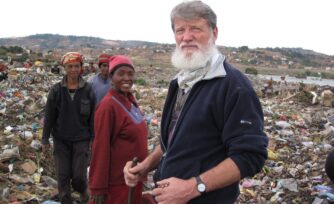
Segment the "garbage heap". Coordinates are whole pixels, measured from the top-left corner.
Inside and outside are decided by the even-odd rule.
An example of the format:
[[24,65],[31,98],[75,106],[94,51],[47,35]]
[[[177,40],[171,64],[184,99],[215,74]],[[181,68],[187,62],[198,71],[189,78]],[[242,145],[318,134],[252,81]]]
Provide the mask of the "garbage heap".
[[59,80],[61,76],[38,72],[36,70],[24,68],[14,68],[9,71],[8,80],[1,81],[0,86],[0,149],[0,190],[1,196],[0,200],[7,203],[18,201],[23,202],[34,201],[40,201],[45,198],[55,195],[56,183],[54,179],[53,159],[51,155],[45,155],[41,153],[41,138],[44,112],[49,86]]
[[[269,138],[268,154],[268,158],[262,171],[254,177],[243,179],[240,185],[241,194],[237,203],[308,203],[319,204],[332,203],[334,200],[334,186],[327,176],[324,169],[327,155],[330,151],[333,151],[334,137],[333,87],[325,86],[308,85],[300,83],[290,83],[285,88],[286,94],[282,96],[279,89],[276,93],[269,94],[264,98],[260,97],[261,102],[264,113],[265,127],[265,131]],[[253,79],[254,86],[259,94],[263,82]]]
[[[324,87],[295,84],[289,84],[285,95],[279,94],[279,91],[261,96],[262,81],[252,78],[255,89],[259,94],[265,117],[265,131],[269,138],[268,158],[262,171],[252,178],[243,179],[240,184],[240,196],[237,203],[328,203],[334,200],[334,186],[327,177],[324,170],[325,159],[329,151],[333,150],[333,119],[334,111],[332,107],[333,99],[330,95],[331,87]],[[57,203],[57,184],[55,176],[52,154],[42,154],[41,149],[41,139],[43,123],[44,111],[48,91],[51,85],[59,81],[62,76],[44,72],[38,72],[24,69],[14,70],[9,71],[8,80],[0,81],[0,203]],[[134,93],[145,114],[149,130],[148,145],[151,152],[159,142],[160,122],[164,100],[167,94],[168,79],[175,75],[175,70],[166,69],[168,73],[161,74],[162,70],[149,67],[142,67],[138,73],[138,78],[143,80],[134,86]],[[148,191],[153,185],[150,179],[146,185]]]

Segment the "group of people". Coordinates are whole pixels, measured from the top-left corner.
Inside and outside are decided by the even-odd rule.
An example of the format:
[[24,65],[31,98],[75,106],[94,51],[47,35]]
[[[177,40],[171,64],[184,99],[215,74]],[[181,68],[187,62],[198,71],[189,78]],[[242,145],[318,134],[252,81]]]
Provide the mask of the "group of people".
[[[51,134],[53,138],[54,156],[60,203],[72,203],[71,188],[80,193],[81,203],[88,203],[90,193],[93,203],[113,203],[125,203],[121,200],[117,201],[117,196],[108,196],[113,190],[115,195],[119,195],[120,191],[127,195],[127,190],[122,172],[125,164],[128,159],[135,156],[142,160],[147,156],[147,128],[144,118],[134,97],[131,92],[131,88],[134,82],[134,65],[128,57],[120,55],[110,56],[106,54],[99,55],[98,62],[100,72],[86,82],[80,74],[83,62],[83,56],[77,52],[69,52],[62,57],[61,62],[66,73],[62,80],[51,87],[49,92],[46,106],[42,141],[43,152],[49,151]],[[89,194],[87,180],[87,169],[90,165],[89,178]],[[138,185],[137,195],[141,196],[142,186]],[[89,161],[90,154],[91,147],[91,161]]]
[[[200,1],[187,1],[177,5],[171,12],[171,24],[176,43],[176,47],[171,59],[173,64],[180,72],[171,80],[163,110],[161,125],[160,145],[156,146],[152,153],[148,155],[147,144],[147,128],[143,113],[131,91],[135,77],[135,66],[129,57],[121,55],[108,56],[104,54],[99,57],[99,73],[87,82],[79,75],[83,62],[82,54],[75,52],[66,53],[62,58],[61,62],[64,67],[66,74],[62,80],[50,88],[46,107],[42,143],[44,152],[49,150],[49,139],[52,134],[55,165],[58,184],[59,198],[61,203],[72,203],[71,188],[79,192],[82,203],[89,202],[95,204],[109,203],[122,204],[127,203],[130,188],[133,192],[134,203],[141,203],[143,186],[148,173],[155,170],[154,178],[155,186],[151,194],[154,201],[160,204],[199,203],[234,203],[239,195],[239,181],[244,178],[253,176],[261,170],[267,157],[267,149],[268,139],[263,130],[264,124],[261,104],[247,77],[227,62],[226,57],[216,49],[215,42],[218,36],[217,19],[215,12],[206,4]],[[134,157],[138,158],[138,164],[134,166],[132,161]],[[89,164],[89,174],[87,182],[87,168]]]

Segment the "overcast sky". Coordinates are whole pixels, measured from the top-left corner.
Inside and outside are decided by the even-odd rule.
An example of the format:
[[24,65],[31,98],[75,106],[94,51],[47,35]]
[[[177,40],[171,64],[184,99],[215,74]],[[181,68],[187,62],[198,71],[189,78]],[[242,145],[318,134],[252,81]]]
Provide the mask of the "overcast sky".
[[[66,35],[92,36],[112,40],[139,40],[163,43],[175,43],[170,25],[169,15],[172,8],[183,0],[71,0],[1,0],[0,21],[0,37],[19,37],[36,34],[48,33]],[[334,55],[334,0],[205,0],[204,2],[213,8],[217,15],[219,32],[217,43],[219,45],[236,47],[245,46],[252,48],[261,47],[299,47],[327,54]]]

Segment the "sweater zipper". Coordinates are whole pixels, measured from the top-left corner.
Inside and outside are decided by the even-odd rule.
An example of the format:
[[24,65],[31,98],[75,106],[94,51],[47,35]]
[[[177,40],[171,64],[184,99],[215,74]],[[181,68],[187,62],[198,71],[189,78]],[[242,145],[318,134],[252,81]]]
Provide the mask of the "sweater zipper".
[[[162,139],[162,137],[160,137],[161,144],[162,144],[165,151],[161,158],[162,162],[160,172],[160,178],[162,174],[162,170],[163,168],[165,163],[165,159],[164,159],[166,156],[169,148],[166,148],[166,147]],[[186,100],[183,105],[181,109],[179,117],[178,117],[174,127],[174,130],[175,130],[175,127],[177,127],[179,120],[179,119],[182,114],[182,112],[185,106],[186,102],[187,102],[190,95],[190,92],[189,95],[188,95]],[[174,135],[173,137],[172,140],[170,141],[171,143],[174,138]],[[173,134],[176,132],[174,131],[173,133]],[[191,91],[190,89],[189,91]]]

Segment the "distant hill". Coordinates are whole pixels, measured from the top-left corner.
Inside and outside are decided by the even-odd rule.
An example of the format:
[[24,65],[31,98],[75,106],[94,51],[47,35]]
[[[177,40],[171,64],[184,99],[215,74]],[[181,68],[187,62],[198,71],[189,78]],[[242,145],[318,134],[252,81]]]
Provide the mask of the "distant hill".
[[[102,52],[106,52],[110,54],[123,54],[131,56],[138,63],[143,65],[147,64],[151,65],[155,65],[159,67],[172,67],[170,63],[170,56],[175,48],[175,44],[164,44],[152,42],[140,41],[126,41],[108,40],[96,37],[82,36],[69,36],[54,34],[37,34],[24,37],[10,38],[0,38],[0,59],[8,59],[8,56],[19,61],[23,61],[28,58],[35,59],[41,59],[47,61],[51,61],[59,59],[66,51],[78,51],[85,55],[86,59],[94,60]],[[310,50],[306,50],[301,48],[259,48],[251,49],[246,46],[236,47],[230,47],[218,46],[219,50],[226,56],[228,61],[233,64],[238,68],[245,69],[250,67],[264,70],[268,73],[284,73],[295,74],[295,71],[306,70],[302,72],[308,75],[312,72],[317,76],[319,71],[330,73],[334,70],[334,56],[330,56]],[[22,54],[16,46],[30,51]]]
[[42,51],[56,49],[70,49],[68,48],[79,49],[85,47],[89,48],[104,49],[115,47],[131,48],[144,45],[149,46],[153,46],[159,43],[139,41],[120,41],[108,40],[96,37],[80,36],[75,36],[69,35],[69,36],[54,34],[35,34],[37,35],[32,35],[24,37],[10,38],[0,38],[0,46],[16,46],[25,47],[31,49],[35,51]]
[[[108,40],[97,37],[81,36],[66,35],[52,34],[37,34],[24,37],[0,38],[0,46],[18,46],[23,47],[37,51],[45,51],[55,49],[66,49],[71,48],[75,49],[88,48],[105,49],[118,47],[119,48],[133,48],[142,46],[153,47],[161,45],[160,43],[144,41],[128,41]],[[287,53],[293,53],[299,55],[320,55],[324,56],[325,54],[314,52],[316,51],[301,49],[303,48],[258,48],[264,50]],[[229,50],[236,50],[243,51],[243,48],[247,48],[246,50],[251,50],[245,46],[238,48],[229,48]]]
[[326,54],[316,52],[312,50],[308,50],[300,48],[280,48],[280,49],[285,51],[288,52],[292,52],[299,53],[303,55],[320,55],[324,56]]

